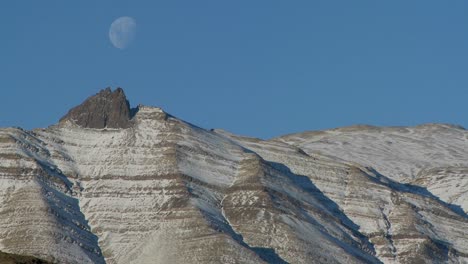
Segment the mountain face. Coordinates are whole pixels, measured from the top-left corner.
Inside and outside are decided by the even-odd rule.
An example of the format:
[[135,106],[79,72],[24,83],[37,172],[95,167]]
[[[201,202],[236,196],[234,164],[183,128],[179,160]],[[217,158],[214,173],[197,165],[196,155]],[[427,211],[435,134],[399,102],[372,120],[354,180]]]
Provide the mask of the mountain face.
[[56,124],[47,128],[28,131],[18,128],[0,128],[0,251],[10,254],[29,256],[53,263],[468,263],[468,132],[460,127],[434,124],[415,127],[385,128],[358,126],[324,131],[299,133],[268,140],[240,136],[221,130],[205,130],[167,114],[161,108],[142,106],[131,110],[123,90],[106,89],[89,98],[82,104],[74,108]]

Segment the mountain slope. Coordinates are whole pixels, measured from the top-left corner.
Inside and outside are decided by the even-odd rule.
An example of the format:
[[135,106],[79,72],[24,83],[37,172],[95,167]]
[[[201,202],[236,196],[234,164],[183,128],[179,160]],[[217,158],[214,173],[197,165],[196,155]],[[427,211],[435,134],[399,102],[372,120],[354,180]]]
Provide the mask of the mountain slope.
[[[462,163],[453,161],[449,170],[441,170],[447,164],[439,161],[437,169],[423,173],[424,177],[409,177],[408,182],[383,174],[379,171],[332,153],[321,154],[313,147],[305,147],[316,138],[309,135],[292,135],[268,141],[234,135],[220,130],[208,131],[174,117],[155,107],[141,106],[131,110],[122,90],[106,89],[91,97],[64,116],[56,126],[30,131],[12,128],[0,129],[0,251],[33,256],[56,263],[349,263],[463,262],[468,260],[468,217],[449,203],[464,200],[463,186],[458,186],[459,194],[456,198],[439,197],[422,187],[451,188],[452,182],[445,180],[443,186],[435,175],[456,175],[463,179],[465,171],[458,169]],[[453,154],[463,161],[464,151],[454,147]],[[452,148],[448,143],[438,148]]]
[[[192,260],[199,262],[222,262],[244,259],[246,263],[272,260],[307,263],[324,255],[332,262],[358,262],[362,259],[378,261],[361,249],[366,247],[365,237],[342,225],[338,218],[330,223],[336,212],[330,211],[308,193],[293,185],[288,175],[273,169],[257,156],[219,135],[196,127],[168,115],[158,108],[140,107],[133,121],[135,125],[131,129],[121,130],[106,130],[84,129],[71,124],[67,124],[35,132],[50,149],[53,163],[58,165],[66,175],[77,175],[75,185],[81,188],[76,195],[93,231],[100,239],[100,246],[107,263],[140,263],[152,260],[156,255],[163,262],[186,262]],[[257,212],[267,214],[262,223],[266,237],[289,237],[287,241],[266,241],[251,237],[248,229],[243,231],[244,222],[236,225],[239,217],[248,217],[238,211],[238,204],[251,203],[254,210],[260,201],[266,211]],[[248,194],[244,193],[244,180],[257,182]],[[304,226],[316,235],[304,237],[298,226]],[[295,204],[285,206],[276,202],[289,202],[290,198]],[[256,163],[258,167],[245,166],[251,161]],[[299,191],[304,192],[304,196],[295,197]],[[255,223],[247,222],[250,227],[256,228]],[[324,228],[331,229],[335,233],[331,235]],[[310,212],[300,212],[310,206]],[[291,185],[290,189],[284,189],[284,185]],[[247,218],[241,220],[252,221],[256,219]],[[324,248],[321,243],[329,243]],[[179,254],[185,250],[188,254]]]
[[217,131],[257,153],[268,161],[285,166],[294,173],[308,178],[328,197],[335,202],[344,213],[348,217],[355,223],[358,231],[367,236],[375,247],[377,255],[383,262],[392,262],[407,263],[419,261],[429,262],[434,261],[439,262],[443,261],[456,262],[467,257],[467,241],[468,233],[465,229],[468,223],[467,215],[458,210],[454,210],[451,206],[421,187],[396,182],[382,175],[370,168],[354,163],[341,162],[341,160],[313,153],[309,154],[297,147],[286,144],[279,140],[265,141],[257,139],[236,136],[223,131]]
[[308,132],[293,134],[280,137],[277,140],[299,147],[308,153],[317,153],[372,167],[380,173],[393,180],[403,183],[415,184],[426,188],[431,192],[446,202],[459,205],[468,213],[468,197],[466,193],[468,186],[468,131],[461,127],[442,124],[429,124],[413,127],[384,127],[358,126],[334,129],[326,131]]

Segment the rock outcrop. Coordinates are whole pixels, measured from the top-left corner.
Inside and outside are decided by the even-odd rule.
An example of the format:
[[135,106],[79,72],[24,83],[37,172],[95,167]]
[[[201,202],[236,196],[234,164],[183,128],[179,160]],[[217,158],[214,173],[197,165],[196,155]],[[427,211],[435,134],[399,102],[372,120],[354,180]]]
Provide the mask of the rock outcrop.
[[62,123],[68,120],[84,128],[94,128],[98,129],[107,128],[128,128],[131,124],[130,120],[132,116],[132,110],[122,88],[117,88],[114,92],[110,88],[106,88],[95,95],[88,98],[81,104],[71,109],[65,116],[60,119],[61,124]]
[[[237,136],[221,130],[205,130],[174,117],[155,107],[141,106],[133,117],[122,90],[102,91],[71,111],[61,121],[61,125],[30,131],[14,128],[0,129],[0,251],[36,257],[54,263],[342,263],[466,263],[468,259],[468,217],[456,204],[463,204],[468,189],[465,183],[468,135],[464,129],[445,126],[389,129],[363,126],[340,130],[302,133],[269,140]],[[398,150],[402,155],[391,154]]]

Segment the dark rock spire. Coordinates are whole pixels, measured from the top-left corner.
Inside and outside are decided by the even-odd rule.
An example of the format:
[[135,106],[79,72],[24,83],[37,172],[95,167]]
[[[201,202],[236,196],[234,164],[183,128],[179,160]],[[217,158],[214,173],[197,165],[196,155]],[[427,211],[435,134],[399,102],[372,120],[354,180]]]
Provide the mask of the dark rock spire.
[[71,109],[65,116],[60,119],[60,123],[69,120],[82,127],[91,128],[128,128],[130,125],[130,121],[132,114],[129,103],[122,88],[118,88],[114,91],[109,88],[105,88],[95,95],[88,98],[81,104]]

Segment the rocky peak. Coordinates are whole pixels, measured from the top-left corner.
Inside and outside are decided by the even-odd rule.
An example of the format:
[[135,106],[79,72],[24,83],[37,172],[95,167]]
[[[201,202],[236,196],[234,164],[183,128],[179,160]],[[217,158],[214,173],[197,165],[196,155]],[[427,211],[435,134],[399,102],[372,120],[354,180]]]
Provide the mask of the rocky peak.
[[134,112],[130,107],[129,103],[122,88],[118,88],[113,92],[110,87],[102,90],[98,93],[88,98],[81,104],[71,109],[65,116],[60,119],[60,124],[68,120],[82,127],[91,128],[128,128],[131,123],[130,121]]

